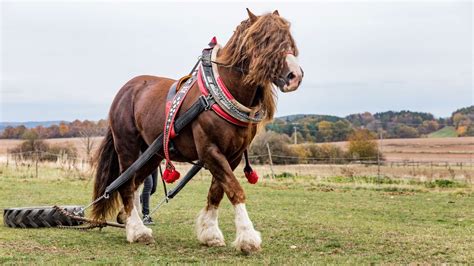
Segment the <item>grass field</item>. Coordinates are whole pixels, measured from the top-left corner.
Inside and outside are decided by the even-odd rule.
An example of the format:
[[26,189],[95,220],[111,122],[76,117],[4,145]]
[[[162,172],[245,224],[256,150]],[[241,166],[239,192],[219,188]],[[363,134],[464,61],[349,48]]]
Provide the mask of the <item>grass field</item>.
[[[228,246],[221,248],[209,248],[199,245],[193,233],[194,217],[205,204],[210,179],[206,176],[198,176],[173,200],[154,216],[157,224],[152,227],[156,245],[127,244],[123,229],[108,228],[86,232],[56,229],[13,229],[0,226],[0,264],[9,263],[87,264],[94,263],[121,264],[148,263],[237,263],[246,264],[361,263],[465,263],[474,261],[474,188],[470,184],[454,181],[438,181],[426,182],[359,177],[349,178],[335,177],[320,179],[304,177],[280,179],[250,185],[243,182],[248,198],[248,210],[257,230],[261,231],[263,239],[263,251],[249,256],[242,255],[229,246],[235,236],[232,207],[225,198],[222,204],[219,222]],[[62,204],[85,205],[90,199],[92,183],[88,180],[68,179],[54,177],[35,179],[16,176],[10,172],[2,171],[0,175],[0,208],[25,206]],[[157,203],[159,197],[155,195],[152,202]],[[159,187],[157,194],[162,193]]]
[[439,130],[429,134],[428,137],[431,138],[438,138],[453,137],[457,137],[458,134],[457,133],[454,127],[446,126]]

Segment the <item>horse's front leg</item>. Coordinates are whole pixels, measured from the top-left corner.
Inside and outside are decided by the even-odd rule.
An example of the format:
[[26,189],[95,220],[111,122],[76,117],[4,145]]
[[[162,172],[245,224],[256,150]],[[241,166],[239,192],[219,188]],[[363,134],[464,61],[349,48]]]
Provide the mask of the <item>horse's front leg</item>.
[[224,191],[222,187],[219,183],[216,178],[213,177],[211,186],[209,190],[208,197],[207,206],[201,210],[197,218],[196,223],[196,232],[199,242],[205,245],[210,246],[225,246],[224,236],[219,228],[218,223],[218,208],[219,204],[223,197]]
[[216,178],[219,183],[234,207],[235,213],[236,238],[233,244],[237,249],[245,253],[249,253],[259,251],[261,248],[261,237],[259,232],[255,230],[253,224],[248,215],[245,204],[245,193],[235,176],[230,165],[225,156],[221,153],[217,147],[209,147],[206,154],[206,163],[213,176]]

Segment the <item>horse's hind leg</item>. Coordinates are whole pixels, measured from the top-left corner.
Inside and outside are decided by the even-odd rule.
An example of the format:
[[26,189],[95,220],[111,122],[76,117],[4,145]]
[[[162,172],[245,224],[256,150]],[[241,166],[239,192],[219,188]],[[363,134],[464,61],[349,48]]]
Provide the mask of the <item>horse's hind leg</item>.
[[[135,204],[139,199],[139,193],[138,189],[145,177],[151,173],[157,166],[159,161],[153,158],[135,174],[134,177],[119,188],[119,192],[121,196],[123,204],[123,208],[125,215],[121,215],[126,217],[125,225],[126,227],[126,236],[128,242],[134,242],[153,243],[152,230],[144,225],[139,214],[140,211]],[[117,140],[115,143],[115,147],[117,151],[121,170],[123,172],[138,159],[140,152],[140,139],[131,137],[126,140]]]
[[224,238],[222,233],[218,226],[218,208],[219,204],[223,197],[224,191],[222,187],[219,183],[216,178],[213,177],[210,189],[209,189],[207,205],[206,207],[202,209],[197,218],[196,223],[196,232],[199,242],[205,245],[210,246],[225,246]]

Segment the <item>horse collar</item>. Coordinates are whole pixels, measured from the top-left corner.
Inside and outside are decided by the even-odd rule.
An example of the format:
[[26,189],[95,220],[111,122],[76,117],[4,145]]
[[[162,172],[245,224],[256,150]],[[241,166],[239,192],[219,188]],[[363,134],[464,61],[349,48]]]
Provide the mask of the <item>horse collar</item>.
[[251,109],[243,105],[234,98],[225,85],[219,75],[217,64],[213,63],[216,61],[217,53],[220,48],[219,44],[216,44],[210,48],[204,49],[202,54],[201,63],[198,70],[197,79],[198,85],[203,95],[212,97],[215,102],[211,107],[214,112],[227,121],[233,124],[244,127],[250,124],[256,124],[262,121],[265,113],[258,107]]

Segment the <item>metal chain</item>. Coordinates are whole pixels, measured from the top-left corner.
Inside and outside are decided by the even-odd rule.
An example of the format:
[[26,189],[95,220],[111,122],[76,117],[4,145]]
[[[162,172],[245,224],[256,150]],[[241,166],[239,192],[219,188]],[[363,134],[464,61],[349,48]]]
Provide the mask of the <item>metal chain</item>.
[[110,196],[105,194],[101,196],[93,201],[85,207],[80,208],[80,211],[78,212],[74,212],[74,215],[78,215],[79,212],[83,212],[87,209],[90,208],[90,207],[98,202],[103,199],[108,199],[109,197]]

